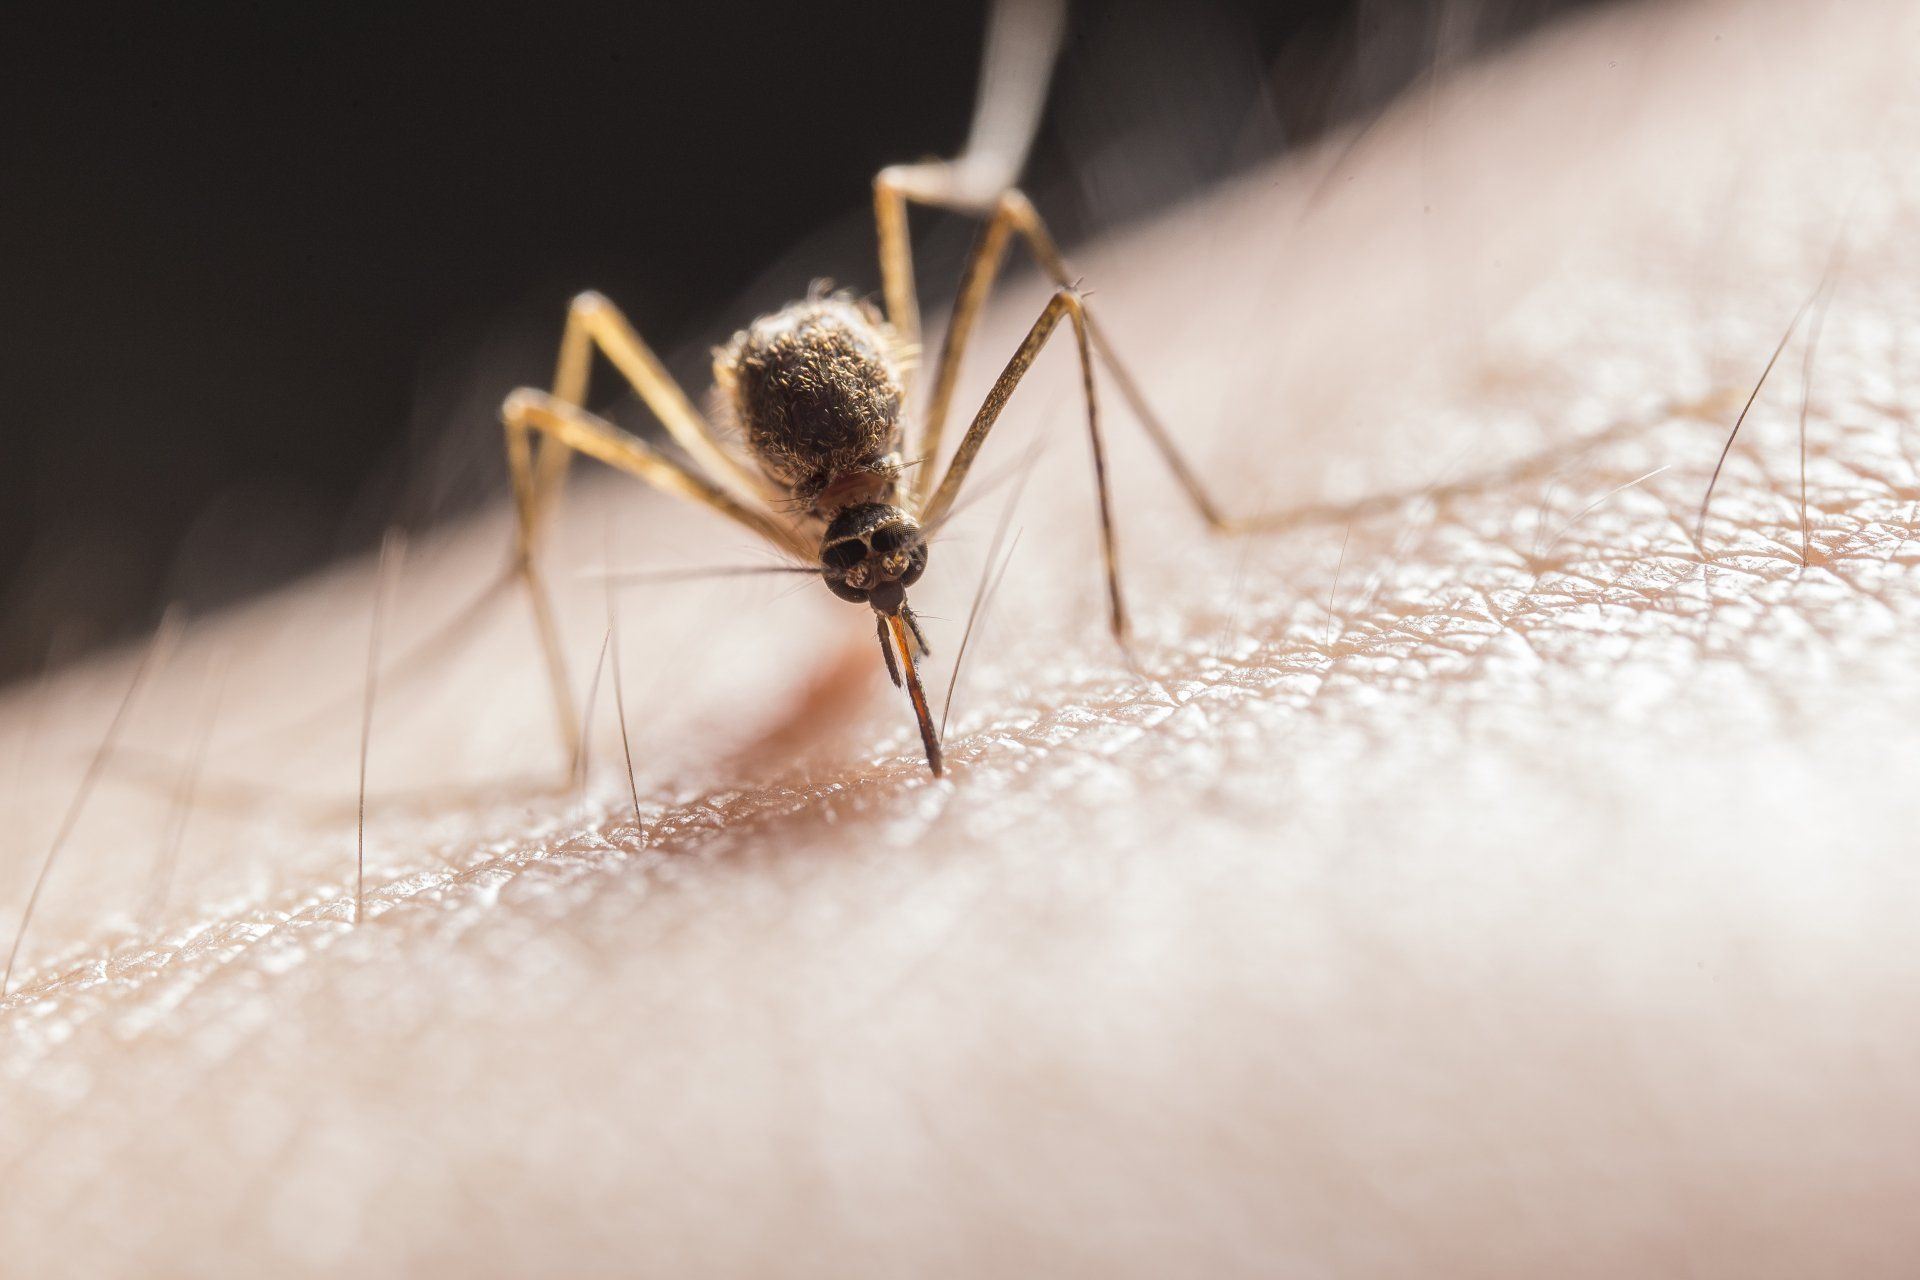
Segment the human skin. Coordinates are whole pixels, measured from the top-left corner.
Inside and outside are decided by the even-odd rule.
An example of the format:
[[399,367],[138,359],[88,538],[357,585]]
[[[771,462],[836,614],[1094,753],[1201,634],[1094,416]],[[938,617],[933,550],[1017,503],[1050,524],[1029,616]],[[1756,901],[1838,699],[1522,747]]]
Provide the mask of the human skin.
[[[1075,256],[1102,320],[1227,506],[1304,512],[1294,528],[1250,540],[1210,539],[1108,393],[1135,666],[1105,637],[1090,485],[1068,350],[1048,355],[981,463],[985,474],[1052,440],[1020,494],[1017,556],[967,662],[941,781],[930,778],[861,608],[745,578],[623,591],[619,649],[641,809],[635,822],[611,704],[603,699],[589,784],[561,781],[525,606],[509,598],[429,666],[383,679],[369,763],[366,920],[351,923],[359,698],[375,571],[364,563],[196,626],[155,679],[52,878],[0,1017],[0,1269],[9,1274],[899,1274],[1523,1276],[1910,1274],[1920,1176],[1919,792],[1914,341],[1920,334],[1920,131],[1905,5],[1721,4],[1613,11],[1555,32],[1408,103],[1350,148],[1336,142]],[[549,555],[582,687],[607,619],[596,565],[748,563],[744,534],[582,467]],[[132,668],[128,655],[15,691],[0,711],[0,765],[20,761],[0,891],[14,913]],[[498,572],[505,512],[415,545],[398,574],[386,650],[401,663]],[[972,506],[913,594],[948,657],[1008,483]],[[164,906],[143,910],[193,740],[223,670],[221,710]],[[1809,312],[1746,423],[1696,543],[1694,514],[1725,433],[1788,322],[1826,278],[1832,302]],[[969,378],[976,394],[1045,298],[1029,280],[991,310]],[[1806,368],[1809,553],[1803,557],[1797,430]]]

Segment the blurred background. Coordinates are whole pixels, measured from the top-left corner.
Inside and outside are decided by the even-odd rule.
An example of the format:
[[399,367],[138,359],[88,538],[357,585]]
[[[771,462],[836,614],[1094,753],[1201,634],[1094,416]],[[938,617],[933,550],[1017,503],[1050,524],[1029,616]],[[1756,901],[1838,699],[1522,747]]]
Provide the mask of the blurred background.
[[[874,289],[867,183],[881,164],[955,150],[965,134],[987,4],[863,0],[826,6],[712,0],[699,6],[503,7],[467,5],[12,5],[0,20],[0,440],[0,680],[12,679],[146,627],[167,599],[205,610],[372,546],[389,522],[423,529],[505,491],[495,406],[513,384],[547,381],[568,296],[594,286],[619,302],[697,396],[706,390],[707,347],[819,276]],[[1248,165],[1346,126],[1362,146],[1366,120],[1431,75],[1593,0],[1118,0],[1076,4],[1028,185],[1066,242],[1138,218]],[[971,232],[952,218],[918,231],[929,298],[938,297]],[[603,375],[595,398],[636,429],[643,420]]]

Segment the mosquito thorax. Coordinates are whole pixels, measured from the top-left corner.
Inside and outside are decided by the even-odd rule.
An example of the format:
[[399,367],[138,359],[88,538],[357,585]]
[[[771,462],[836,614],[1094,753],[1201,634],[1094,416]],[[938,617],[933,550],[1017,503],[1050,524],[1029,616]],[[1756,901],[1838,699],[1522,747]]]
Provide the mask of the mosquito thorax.
[[760,318],[715,352],[715,382],[762,471],[793,496],[797,508],[826,521],[856,504],[891,501],[900,469],[897,451],[904,388],[903,359],[895,333],[869,303],[844,294],[817,295]]
[[822,578],[837,597],[848,601],[870,603],[877,613],[897,614],[904,601],[904,590],[922,576],[928,559],[919,521],[898,505],[876,502],[847,507],[832,520],[822,538],[820,554]]

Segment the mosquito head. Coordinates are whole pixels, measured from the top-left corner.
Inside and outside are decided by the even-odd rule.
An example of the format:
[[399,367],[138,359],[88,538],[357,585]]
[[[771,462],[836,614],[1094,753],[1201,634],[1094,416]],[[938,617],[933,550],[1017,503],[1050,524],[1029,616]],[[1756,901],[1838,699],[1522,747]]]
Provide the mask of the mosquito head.
[[878,614],[896,616],[904,605],[905,588],[917,581],[926,569],[927,551],[919,523],[902,508],[888,503],[866,503],[847,508],[834,518],[822,539],[820,553],[822,577],[831,591],[842,600],[869,603]]

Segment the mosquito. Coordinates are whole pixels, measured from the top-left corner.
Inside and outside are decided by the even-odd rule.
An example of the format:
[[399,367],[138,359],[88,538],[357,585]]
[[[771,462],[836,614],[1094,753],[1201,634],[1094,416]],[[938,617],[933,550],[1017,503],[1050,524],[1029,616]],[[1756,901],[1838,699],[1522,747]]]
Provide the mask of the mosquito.
[[[765,540],[798,571],[816,572],[834,597],[870,608],[892,683],[908,691],[928,766],[941,775],[942,750],[915,659],[929,651],[906,595],[928,567],[929,538],[952,513],[973,465],[1013,392],[1064,321],[1074,336],[1091,445],[1110,631],[1123,647],[1129,635],[1094,374],[1096,353],[1202,518],[1217,532],[1245,532],[1272,522],[1223,517],[1106,340],[1044,221],[1016,182],[1034,138],[1064,23],[1063,4],[1050,0],[1005,0],[992,13],[969,140],[955,159],[884,168],[871,184],[884,310],[853,294],[820,291],[753,321],[714,354],[715,401],[738,432],[723,436],[673,379],[653,350],[611,302],[596,291],[579,294],[569,307],[551,390],[519,387],[501,405],[517,520],[513,565],[529,591],[564,743],[579,741],[564,659],[537,555],[573,453],[585,455],[732,520]],[[940,474],[935,471],[963,357],[1014,238],[1021,241],[1056,289],[999,376]],[[981,219],[924,396],[913,384],[922,331],[907,216],[913,204]],[[687,457],[679,461],[584,407],[596,351],[621,374]],[[904,446],[919,402],[910,466]]]

